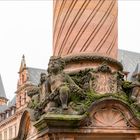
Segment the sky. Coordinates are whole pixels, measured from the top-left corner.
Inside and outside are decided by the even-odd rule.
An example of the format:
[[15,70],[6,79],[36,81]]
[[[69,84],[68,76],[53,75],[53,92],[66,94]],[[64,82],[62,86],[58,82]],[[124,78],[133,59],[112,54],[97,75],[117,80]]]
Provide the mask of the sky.
[[[33,67],[38,68],[47,69],[48,62],[49,58],[52,54],[52,21],[53,15],[52,4],[52,0],[41,0],[43,1],[35,0],[29,0],[31,1],[23,0],[18,1],[8,0],[0,0],[0,66],[0,72],[5,90],[8,99],[12,99],[15,93],[17,87],[18,73],[21,61],[22,55],[25,54],[26,63],[28,67]],[[118,42],[118,48],[136,52],[140,52],[140,1],[128,0],[119,0],[119,5],[118,34],[119,37]]]

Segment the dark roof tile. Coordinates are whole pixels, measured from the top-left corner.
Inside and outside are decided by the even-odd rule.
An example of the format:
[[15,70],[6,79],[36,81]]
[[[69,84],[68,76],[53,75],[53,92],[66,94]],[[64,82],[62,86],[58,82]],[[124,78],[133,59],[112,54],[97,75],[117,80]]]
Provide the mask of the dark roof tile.
[[42,72],[47,74],[47,70],[42,69],[32,68],[28,67],[27,70],[28,68],[28,72],[29,76],[28,74],[29,78],[30,79],[28,79],[31,83],[36,85],[39,84],[40,79],[40,75]]
[[128,80],[131,80],[132,75],[136,68],[137,64],[139,64],[140,62],[140,53],[133,52],[125,50],[119,50],[118,55],[118,61],[120,61],[123,65],[125,73],[126,72],[130,72],[128,76]]

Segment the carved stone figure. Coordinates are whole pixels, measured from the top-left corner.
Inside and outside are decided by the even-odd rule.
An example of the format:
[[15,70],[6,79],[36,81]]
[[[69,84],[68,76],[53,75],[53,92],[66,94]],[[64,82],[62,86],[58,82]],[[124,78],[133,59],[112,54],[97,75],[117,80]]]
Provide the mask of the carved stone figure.
[[116,74],[117,82],[117,92],[122,92],[123,91],[122,87],[124,80],[124,74],[120,71],[119,70]]
[[74,94],[80,98],[85,98],[85,95],[82,89],[77,85],[75,83],[71,78],[69,75],[64,72],[63,71],[65,63],[63,59],[60,57],[53,57],[55,56],[51,57],[48,66],[48,75],[46,84],[47,84],[46,86],[48,90],[49,96],[47,96],[46,101],[49,100],[51,105],[49,106],[53,107],[57,107],[61,106],[63,110],[67,110],[68,108],[68,103],[71,99],[72,94]]
[[28,90],[28,97],[30,97],[30,102],[29,100],[28,106],[27,106],[30,113],[30,117],[32,121],[34,121],[38,120],[40,115],[42,111],[41,112],[37,109],[37,105],[38,106],[40,102],[39,87],[37,86],[35,86],[29,89]]
[[135,80],[132,84],[132,93],[130,97],[130,98],[134,103],[136,105],[139,107],[140,107],[140,84],[139,80],[140,82],[140,77],[138,76],[136,80],[136,82]]
[[46,81],[47,77],[46,73],[41,73],[40,76],[40,82],[38,86],[39,86],[40,92],[40,102],[43,102],[46,96],[47,90],[46,85]]
[[47,85],[46,82],[47,82],[46,80],[47,76],[46,73],[41,73],[40,76],[40,83],[36,86],[31,87],[33,88],[28,89],[28,95],[30,98],[30,100],[28,104],[28,109],[30,110],[31,118],[32,121],[35,121],[39,119],[41,115],[43,115],[45,112],[44,108],[45,109],[43,105],[46,98],[46,95],[48,90],[46,86]]

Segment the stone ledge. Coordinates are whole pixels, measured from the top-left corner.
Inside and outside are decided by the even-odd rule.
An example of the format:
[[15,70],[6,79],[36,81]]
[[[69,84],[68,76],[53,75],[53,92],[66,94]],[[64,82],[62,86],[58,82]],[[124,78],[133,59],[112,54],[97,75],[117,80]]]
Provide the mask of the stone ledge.
[[64,128],[66,127],[70,128],[74,128],[79,126],[81,121],[87,116],[85,115],[71,115],[57,114],[53,114],[49,113],[45,115],[38,121],[37,122],[36,121],[34,125],[39,131],[49,127],[49,128],[54,127],[58,128],[59,127]]
[[99,63],[106,62],[108,64],[110,64],[114,66],[120,71],[124,70],[123,69],[123,68],[122,64],[118,61],[112,58],[104,56],[100,56],[95,54],[90,53],[88,54],[73,55],[66,56],[62,58],[65,60],[66,64],[66,65],[70,65],[70,64],[82,62],[86,61],[87,63],[87,61],[95,63],[93,62],[101,62]]

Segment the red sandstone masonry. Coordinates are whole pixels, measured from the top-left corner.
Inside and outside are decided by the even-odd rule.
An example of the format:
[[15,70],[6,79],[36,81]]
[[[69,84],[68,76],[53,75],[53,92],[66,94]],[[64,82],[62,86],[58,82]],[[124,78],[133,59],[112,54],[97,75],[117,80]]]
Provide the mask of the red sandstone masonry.
[[107,56],[113,58],[117,59],[118,40],[117,17],[118,9],[118,5],[116,0],[54,0],[54,18],[53,23],[54,27],[53,48],[53,54],[56,56],[62,56],[81,54],[86,53],[95,53],[99,55]]

